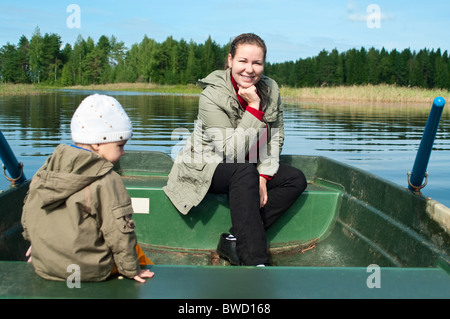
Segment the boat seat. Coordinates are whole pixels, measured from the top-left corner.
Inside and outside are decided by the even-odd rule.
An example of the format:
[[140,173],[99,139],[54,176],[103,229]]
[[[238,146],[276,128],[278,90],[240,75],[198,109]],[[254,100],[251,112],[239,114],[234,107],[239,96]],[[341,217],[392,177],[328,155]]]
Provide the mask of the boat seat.
[[[228,231],[231,225],[227,195],[208,194],[201,204],[193,208],[188,215],[183,215],[178,212],[162,190],[167,181],[167,175],[141,173],[136,175],[123,175],[123,181],[132,199],[135,212],[134,217],[136,224],[136,233],[140,242],[170,247],[176,247],[186,249],[216,249],[219,234]],[[309,182],[306,190],[292,206],[269,230],[267,234],[268,241],[272,247],[289,243],[305,243],[322,238],[332,227],[336,218],[342,192],[337,186],[316,182]],[[167,236],[168,231],[171,235]]]

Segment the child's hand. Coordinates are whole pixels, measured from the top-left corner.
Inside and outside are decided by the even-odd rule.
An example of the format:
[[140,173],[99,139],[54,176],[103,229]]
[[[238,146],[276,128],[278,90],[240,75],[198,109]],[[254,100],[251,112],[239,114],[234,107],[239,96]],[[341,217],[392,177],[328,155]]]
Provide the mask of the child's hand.
[[147,269],[143,269],[141,270],[140,270],[139,274],[134,277],[134,281],[135,280],[141,283],[145,283],[145,279],[142,278],[152,278],[154,275],[154,273]]

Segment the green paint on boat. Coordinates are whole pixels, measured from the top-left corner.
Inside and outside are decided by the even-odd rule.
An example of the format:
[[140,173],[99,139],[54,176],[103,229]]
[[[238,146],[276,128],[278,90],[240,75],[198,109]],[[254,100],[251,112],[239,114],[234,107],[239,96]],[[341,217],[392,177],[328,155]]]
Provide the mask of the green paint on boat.
[[[227,231],[231,225],[227,196],[208,194],[204,201],[186,216],[178,213],[162,190],[173,162],[168,155],[156,152],[128,151],[115,168],[122,176],[135,208],[136,233],[140,244],[156,265],[149,267],[156,272],[155,277],[142,285],[115,277],[103,283],[82,283],[83,290],[69,289],[65,283],[45,281],[34,274],[31,266],[23,261],[27,245],[21,237],[20,217],[22,204],[29,182],[0,194],[1,215],[0,230],[0,298],[57,298],[61,297],[87,298],[91,297],[120,298],[335,298],[450,298],[450,278],[450,210],[437,202],[361,170],[324,157],[306,156],[281,156],[281,161],[302,169],[308,180],[308,187],[293,206],[267,233],[268,245],[273,267],[262,268],[230,266],[218,257],[215,250],[221,233]],[[366,280],[370,274],[367,269],[372,264],[381,268],[382,288],[368,288]],[[18,276],[24,279],[14,284],[9,278]]]

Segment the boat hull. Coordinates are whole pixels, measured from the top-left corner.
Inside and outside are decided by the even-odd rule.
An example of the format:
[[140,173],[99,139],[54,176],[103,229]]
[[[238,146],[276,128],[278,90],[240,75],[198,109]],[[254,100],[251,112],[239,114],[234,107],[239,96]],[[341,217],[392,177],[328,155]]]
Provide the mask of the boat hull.
[[[267,231],[268,245],[273,265],[292,266],[358,267],[371,264],[393,267],[432,267],[438,264],[448,265],[449,234],[445,225],[435,220],[430,212],[434,201],[366,172],[324,157],[306,156],[282,156],[281,161],[301,169],[307,177],[308,187],[293,206]],[[204,201],[187,215],[179,214],[162,190],[173,162],[168,155],[145,152],[128,152],[116,168],[123,177],[126,186],[133,200],[142,203],[135,208],[136,233],[145,250],[155,257],[155,262],[162,264],[190,264],[213,265],[219,261],[214,252],[220,235],[231,227],[228,200],[225,195],[208,194]],[[158,162],[158,169],[151,169],[150,163]]]
[[269,251],[273,267],[262,269],[254,267],[230,266],[216,255],[215,250],[220,235],[231,227],[227,196],[209,194],[202,203],[186,216],[177,212],[162,190],[173,162],[169,155],[153,152],[128,152],[115,167],[122,176],[135,208],[136,233],[140,244],[156,265],[146,266],[155,272],[155,277],[140,285],[131,280],[121,280],[117,276],[100,283],[81,283],[81,289],[69,289],[70,272],[66,283],[43,280],[35,274],[30,263],[23,262],[28,244],[21,237],[20,217],[23,200],[29,185],[28,181],[16,188],[0,194],[0,204],[2,208],[0,252],[0,298],[138,298],[167,299],[250,298],[254,299],[343,298],[450,298],[448,209],[429,199],[366,172],[324,157],[298,156],[282,156],[281,160],[302,170],[307,177],[308,187],[298,200],[267,233]]

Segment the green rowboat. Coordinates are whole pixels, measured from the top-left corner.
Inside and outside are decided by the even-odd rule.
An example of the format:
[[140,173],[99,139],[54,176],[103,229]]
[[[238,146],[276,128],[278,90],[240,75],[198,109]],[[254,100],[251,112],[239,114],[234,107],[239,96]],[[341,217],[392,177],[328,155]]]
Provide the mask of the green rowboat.
[[401,187],[362,170],[323,157],[282,155],[280,160],[301,169],[309,180],[307,189],[289,210],[267,233],[268,245],[272,266],[263,268],[234,266],[219,258],[215,251],[221,233],[227,232],[231,225],[227,196],[208,194],[204,201],[185,216],[177,211],[162,190],[173,163],[171,156],[157,152],[128,151],[115,168],[121,175],[133,202],[135,212],[136,232],[140,245],[156,265],[148,266],[156,275],[144,284],[116,277],[101,283],[81,283],[79,288],[71,288],[69,282],[48,282],[34,274],[32,266],[23,260],[28,244],[22,239],[20,220],[22,203],[29,185],[28,181],[0,194],[1,215],[0,226],[0,298],[136,298],[167,299],[248,298],[252,299],[295,298],[450,298],[450,210],[436,201]]

